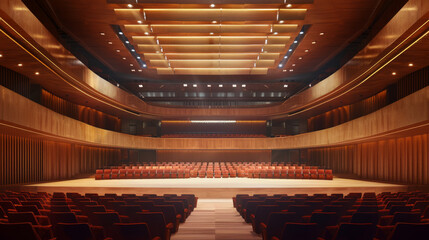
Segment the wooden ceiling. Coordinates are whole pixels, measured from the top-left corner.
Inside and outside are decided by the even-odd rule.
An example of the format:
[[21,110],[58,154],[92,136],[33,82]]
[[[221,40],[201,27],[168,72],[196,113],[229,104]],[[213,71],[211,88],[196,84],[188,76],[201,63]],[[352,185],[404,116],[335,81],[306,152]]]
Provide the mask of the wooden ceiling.
[[[143,90],[138,85],[152,86],[150,91],[164,91],[166,86],[183,93],[190,89],[178,86],[197,84],[200,88],[204,83],[206,92],[235,90],[232,84],[251,86],[258,92],[285,92],[284,96],[290,96],[308,85],[315,73],[328,63],[354,39],[367,29],[377,15],[382,11],[380,7],[386,0],[235,0],[231,1],[215,0],[184,0],[180,1],[164,0],[90,0],[43,0],[51,11],[51,17],[56,24],[115,74],[118,82],[127,89],[140,97]],[[207,85],[217,86],[223,84],[223,88],[207,88]],[[290,87],[286,90],[282,87],[285,83]],[[300,34],[304,26],[306,30]]]

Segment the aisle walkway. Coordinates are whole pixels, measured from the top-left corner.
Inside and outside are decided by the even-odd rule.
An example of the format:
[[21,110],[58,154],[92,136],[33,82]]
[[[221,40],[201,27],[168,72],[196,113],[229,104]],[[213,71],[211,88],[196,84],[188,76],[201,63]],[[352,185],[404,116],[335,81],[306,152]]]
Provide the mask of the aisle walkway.
[[251,224],[245,223],[243,219],[233,207],[232,199],[199,199],[198,206],[184,224],[180,225],[178,233],[172,236],[171,240],[259,240],[263,238],[253,233],[252,230]]

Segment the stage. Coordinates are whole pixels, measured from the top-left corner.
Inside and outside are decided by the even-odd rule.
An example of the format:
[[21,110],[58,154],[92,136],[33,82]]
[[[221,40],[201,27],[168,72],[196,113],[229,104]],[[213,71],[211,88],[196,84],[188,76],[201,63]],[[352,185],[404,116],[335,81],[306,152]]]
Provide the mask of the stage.
[[395,192],[408,190],[408,186],[404,185],[367,181],[335,177],[334,180],[280,179],[229,178],[197,178],[175,179],[132,179],[110,180],[96,180],[93,178],[82,178],[73,180],[59,181],[43,183],[24,185],[19,186],[19,191],[30,191],[35,192],[39,191],[54,192],[54,191],[104,194],[105,193],[133,193],[140,194],[149,193],[161,195],[166,193],[187,194],[194,194],[200,198],[230,198],[238,194],[259,194],[264,193],[269,194],[288,193],[286,194],[307,193],[329,193],[370,192],[378,192],[388,191]]

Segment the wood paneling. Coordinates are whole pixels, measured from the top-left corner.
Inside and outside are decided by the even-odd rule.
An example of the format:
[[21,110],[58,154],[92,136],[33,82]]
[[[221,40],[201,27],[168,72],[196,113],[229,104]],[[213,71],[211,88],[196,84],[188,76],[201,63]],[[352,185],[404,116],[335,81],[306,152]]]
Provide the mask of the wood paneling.
[[157,162],[166,162],[170,161],[185,162],[228,162],[226,161],[235,162],[271,162],[271,150],[206,150],[157,150]]
[[389,104],[425,87],[429,85],[429,67],[426,67],[401,78],[398,82],[389,86],[388,88],[377,94],[368,98],[352,104],[343,106],[313,117],[308,119],[308,131],[314,131],[332,127],[357,118],[366,115],[384,107]]
[[426,131],[429,127],[429,86],[375,112],[332,128],[293,136],[270,138],[201,138],[197,139],[187,138],[156,138],[136,136],[100,129],[56,113],[25,98],[3,87],[0,87],[0,125],[12,129],[16,133],[30,134],[88,145],[132,149],[267,149],[290,149],[309,148],[349,144],[347,143],[368,141],[377,138],[388,138],[395,134],[407,134],[407,131]]
[[353,174],[360,178],[393,182],[398,182],[408,184],[429,184],[429,133],[406,137],[402,137],[379,141],[369,142],[338,147],[315,149],[308,150],[309,158],[310,163],[327,167],[332,169],[338,173],[348,173]]
[[84,106],[72,103],[56,96],[49,92],[42,90],[41,105],[42,105],[54,111],[91,125],[101,128],[114,131],[121,131],[121,120],[117,117],[98,111],[89,107]]
[[30,98],[30,91],[31,87],[30,80],[29,78],[23,75],[17,73],[4,67],[0,66],[0,85],[1,85],[24,96],[28,98]]
[[102,148],[84,146],[67,143],[63,143],[8,135],[0,134],[0,185],[8,185],[33,182],[48,181],[73,178],[82,174],[92,174],[96,169],[109,164],[117,164],[120,159],[120,150],[116,149]]

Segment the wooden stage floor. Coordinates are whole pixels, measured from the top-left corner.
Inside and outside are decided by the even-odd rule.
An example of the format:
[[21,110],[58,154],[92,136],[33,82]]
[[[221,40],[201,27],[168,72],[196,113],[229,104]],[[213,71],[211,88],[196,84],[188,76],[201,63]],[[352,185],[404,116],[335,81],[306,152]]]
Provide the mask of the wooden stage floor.
[[199,178],[177,179],[129,179],[113,180],[96,180],[93,178],[82,178],[73,180],[59,181],[25,185],[21,185],[15,190],[28,191],[41,191],[52,192],[56,191],[65,192],[94,193],[104,194],[105,193],[134,193],[139,194],[150,193],[159,195],[167,193],[174,193],[179,194],[190,193],[194,194],[200,198],[230,198],[238,194],[258,194],[262,193],[271,194],[285,193],[289,194],[304,193],[314,194],[315,193],[329,193],[370,192],[378,192],[389,191],[393,192],[400,191],[408,191],[408,186],[404,185],[367,181],[336,177],[334,180],[311,180],[289,179],[261,179],[239,178]]

